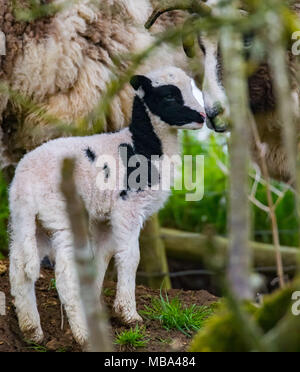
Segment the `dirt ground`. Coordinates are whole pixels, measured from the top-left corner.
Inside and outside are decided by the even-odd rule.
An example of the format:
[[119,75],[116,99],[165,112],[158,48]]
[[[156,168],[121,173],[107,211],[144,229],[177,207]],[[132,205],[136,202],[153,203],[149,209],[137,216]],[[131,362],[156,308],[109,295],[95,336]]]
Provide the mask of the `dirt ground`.
[[[62,323],[62,315],[60,302],[55,288],[51,285],[54,274],[53,270],[49,269],[42,269],[41,276],[36,286],[38,306],[45,338],[43,345],[41,346],[29,344],[25,342],[20,332],[10,292],[8,276],[8,261],[0,261],[0,292],[4,292],[6,296],[6,316],[0,316],[0,352],[81,352],[80,348],[73,339],[65,314],[64,314]],[[161,352],[174,351],[185,351],[191,339],[178,331],[168,331],[162,328],[161,324],[157,321],[146,321],[146,336],[149,342],[147,347],[138,349],[137,351]],[[205,291],[184,291],[175,289],[168,292],[170,298],[178,296],[185,305],[208,305],[217,301],[217,297],[214,296]],[[145,305],[151,305],[151,297],[159,297],[160,291],[139,286],[136,290],[136,297],[138,310],[143,310]],[[104,296],[110,315],[115,293],[114,283],[105,283]],[[111,315],[111,321],[114,334],[120,333],[127,328]],[[123,349],[119,346],[115,345],[115,351],[134,351],[136,350]]]

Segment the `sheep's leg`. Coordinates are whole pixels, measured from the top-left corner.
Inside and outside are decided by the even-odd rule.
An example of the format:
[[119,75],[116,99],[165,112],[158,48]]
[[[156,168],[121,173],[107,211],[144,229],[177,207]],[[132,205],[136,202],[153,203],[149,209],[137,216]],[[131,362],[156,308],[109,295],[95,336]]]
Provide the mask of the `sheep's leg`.
[[136,273],[140,259],[139,242],[140,227],[134,231],[129,229],[126,235],[126,230],[119,235],[117,232],[116,237],[117,249],[115,257],[118,275],[118,279],[116,299],[114,305],[115,312],[128,324],[138,322],[142,322],[142,319],[137,312],[136,307],[135,293],[136,277]]
[[96,259],[97,270],[96,287],[100,297],[102,291],[104,278],[110,261],[112,257],[112,253],[111,253],[107,250],[105,246],[101,245],[99,248]]
[[71,231],[67,230],[63,230],[55,233],[53,237],[53,247],[55,251],[56,260],[55,272],[56,270],[56,284],[60,299],[66,311],[71,329],[76,340],[81,345],[85,345],[88,340],[88,331],[82,302],[80,296],[80,289],[74,260],[73,239]]
[[40,263],[37,249],[37,245],[35,233],[35,216],[26,216],[23,222],[27,220],[26,227],[22,227],[22,223],[15,225],[17,220],[12,211],[12,234],[10,248],[10,273],[11,293],[14,298],[20,328],[26,339],[39,343],[43,341],[43,332],[41,327],[40,318],[37,307],[35,292],[35,283],[39,276],[40,268]]
[[106,271],[110,261],[113,255],[114,249],[114,243],[110,225],[108,225],[99,223],[91,226],[91,238],[92,243],[93,251],[95,258],[97,270],[96,287],[100,296],[102,291],[103,283]]

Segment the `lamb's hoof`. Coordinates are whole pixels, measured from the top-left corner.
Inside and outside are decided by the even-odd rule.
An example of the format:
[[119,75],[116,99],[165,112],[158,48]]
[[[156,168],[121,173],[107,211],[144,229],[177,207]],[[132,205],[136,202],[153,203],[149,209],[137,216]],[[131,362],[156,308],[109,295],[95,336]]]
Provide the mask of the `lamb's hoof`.
[[42,330],[41,328],[37,328],[33,330],[22,330],[25,340],[27,340],[30,342],[37,343],[35,344],[40,344],[42,343],[44,339],[44,335]]
[[78,325],[71,324],[71,329],[75,340],[84,350],[87,346],[88,340],[88,332],[86,328],[84,327],[78,327]]
[[143,323],[143,320],[141,316],[137,313],[136,314],[125,319],[126,324],[130,325],[141,324]]
[[127,311],[121,306],[118,305],[114,306],[114,311],[116,315],[122,322],[123,323],[127,325],[141,324],[144,322],[143,321],[142,317],[138,314],[136,310],[134,311]]

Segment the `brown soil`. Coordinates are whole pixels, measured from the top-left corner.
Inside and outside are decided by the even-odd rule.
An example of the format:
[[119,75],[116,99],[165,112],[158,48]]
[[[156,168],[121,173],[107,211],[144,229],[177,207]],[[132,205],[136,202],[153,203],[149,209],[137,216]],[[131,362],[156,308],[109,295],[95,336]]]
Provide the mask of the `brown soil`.
[[[61,309],[60,302],[56,290],[51,287],[51,281],[54,277],[54,271],[42,268],[41,276],[36,285],[37,301],[43,329],[45,335],[45,339],[42,347],[35,345],[31,345],[25,342],[19,329],[14,307],[10,293],[8,274],[8,270],[2,269],[4,267],[8,268],[8,261],[0,261],[2,276],[0,273],[0,291],[5,293],[6,297],[6,316],[0,316],[0,352],[44,352],[48,351],[59,352],[81,352],[80,348],[73,339],[65,314],[64,316],[63,331],[61,328],[62,324]],[[145,320],[147,340],[149,339],[148,346],[137,351],[159,352],[166,351],[185,351],[191,339],[178,331],[168,331],[164,329],[158,321],[151,321]],[[167,292],[171,299],[177,296],[181,299],[182,303],[188,306],[193,304],[200,305],[208,305],[217,301],[217,297],[214,296],[205,291],[193,291],[171,290]],[[140,286],[136,290],[136,297],[138,310],[143,310],[145,305],[150,305],[152,297],[157,297],[161,294],[159,290],[154,290]],[[113,283],[105,283],[104,297],[110,314],[115,292],[115,287]],[[120,321],[111,315],[111,321],[114,334],[119,333],[128,328],[120,323]],[[136,351],[134,350],[124,349],[116,345],[115,347],[116,351]]]

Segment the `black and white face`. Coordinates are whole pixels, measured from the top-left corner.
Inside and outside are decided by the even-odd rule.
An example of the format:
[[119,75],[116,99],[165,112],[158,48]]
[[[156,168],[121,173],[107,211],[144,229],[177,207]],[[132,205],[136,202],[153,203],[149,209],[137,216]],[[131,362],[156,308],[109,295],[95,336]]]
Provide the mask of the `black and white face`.
[[133,78],[131,83],[139,96],[144,102],[151,114],[155,115],[164,123],[176,129],[201,129],[205,120],[206,115],[201,107],[193,95],[192,89],[191,80],[183,71],[175,68],[167,68],[155,72],[146,76],[138,75]]
[[[203,58],[204,76],[202,90],[205,109],[207,117],[207,126],[211,129],[217,132],[225,132],[229,128],[230,118],[230,113],[228,101],[223,83],[222,58],[220,44],[220,36],[217,30],[216,32],[207,33],[203,32],[198,37],[199,46],[203,54]],[[252,38],[249,36],[244,36],[244,50],[246,58],[250,53],[252,46]],[[218,15],[219,8],[213,7],[221,1],[219,0],[207,0],[206,4],[212,8],[216,16]],[[245,12],[241,11],[241,15],[245,16]]]
[[203,34],[199,36],[199,45],[203,53],[204,75],[202,90],[205,109],[207,117],[207,126],[211,129],[217,132],[224,132],[227,130],[229,121],[229,115],[230,115],[228,102],[222,81],[222,69],[219,45],[219,38],[217,34],[209,35]]
[[[207,126],[211,129],[217,132],[224,132],[228,129],[230,114],[229,106],[225,90],[223,84],[223,76],[222,57],[221,53],[218,33],[216,32],[213,34],[209,34],[203,33],[199,35],[198,40],[200,48],[203,54],[204,76],[202,90],[206,114],[207,116]],[[244,50],[245,58],[248,58],[251,51],[253,38],[249,35],[244,35]]]

